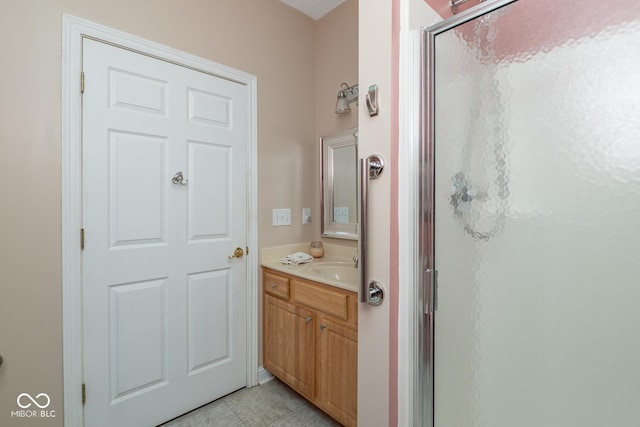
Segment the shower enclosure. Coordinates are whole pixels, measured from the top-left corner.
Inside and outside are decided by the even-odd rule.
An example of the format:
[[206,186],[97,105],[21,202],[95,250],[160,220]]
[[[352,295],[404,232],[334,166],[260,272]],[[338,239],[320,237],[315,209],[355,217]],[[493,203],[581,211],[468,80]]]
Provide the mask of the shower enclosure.
[[417,425],[441,427],[531,427],[640,426],[640,2],[636,0],[499,0],[485,3],[425,30],[422,204],[424,211],[421,228],[423,269],[421,366],[419,384],[422,419]]

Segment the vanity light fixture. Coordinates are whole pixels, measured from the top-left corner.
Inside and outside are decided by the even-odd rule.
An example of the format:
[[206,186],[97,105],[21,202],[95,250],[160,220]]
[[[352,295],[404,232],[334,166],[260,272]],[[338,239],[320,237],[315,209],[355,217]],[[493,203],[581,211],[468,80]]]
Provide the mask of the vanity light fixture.
[[336,114],[341,114],[346,113],[351,111],[349,104],[353,103],[358,101],[359,88],[357,84],[350,86],[347,83],[343,82],[340,87],[337,97],[337,101],[335,111]]

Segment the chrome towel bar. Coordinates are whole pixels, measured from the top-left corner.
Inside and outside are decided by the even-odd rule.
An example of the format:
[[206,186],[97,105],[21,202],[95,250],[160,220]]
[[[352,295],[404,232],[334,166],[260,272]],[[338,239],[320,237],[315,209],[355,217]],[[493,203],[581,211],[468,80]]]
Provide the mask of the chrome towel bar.
[[368,193],[369,181],[372,179],[377,179],[382,173],[384,169],[384,160],[382,156],[378,155],[371,155],[360,160],[360,222],[359,250],[360,296],[360,302],[372,305],[380,305],[384,297],[384,292],[381,284],[374,280],[369,280],[367,265],[368,227]]

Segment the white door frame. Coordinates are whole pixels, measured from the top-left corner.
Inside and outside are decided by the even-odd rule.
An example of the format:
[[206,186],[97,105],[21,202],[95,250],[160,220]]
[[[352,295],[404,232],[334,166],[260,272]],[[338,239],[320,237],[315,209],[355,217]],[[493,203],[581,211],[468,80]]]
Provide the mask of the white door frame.
[[425,88],[422,87],[422,29],[414,26],[411,19],[417,7],[408,0],[402,0],[400,4],[400,18],[402,22],[399,43],[399,99],[398,196],[399,274],[398,313],[398,426],[417,426],[421,423],[419,381],[420,349],[419,324],[422,313],[420,309],[422,292],[419,288],[422,282],[420,237],[419,233],[421,217],[421,163],[417,160],[421,158],[422,128],[421,104]]
[[258,274],[257,225],[257,80],[255,76],[119,31],[85,20],[64,14],[62,18],[62,160],[62,266],[63,314],[64,424],[68,426],[83,426],[82,384],[83,372],[82,343],[82,254],[80,246],[80,230],[82,226],[82,100],[80,89],[80,79],[82,68],[82,37],[92,38],[149,56],[239,83],[247,86],[249,94],[247,164],[247,245],[254,255],[247,257],[247,311],[249,316],[247,335],[247,386],[256,386],[258,378],[258,299],[257,280]]

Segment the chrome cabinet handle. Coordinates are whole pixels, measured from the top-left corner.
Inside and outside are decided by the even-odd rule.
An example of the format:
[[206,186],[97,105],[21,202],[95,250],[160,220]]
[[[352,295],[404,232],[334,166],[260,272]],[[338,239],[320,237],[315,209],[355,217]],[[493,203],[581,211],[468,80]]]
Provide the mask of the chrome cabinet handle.
[[278,285],[275,283],[271,284],[272,289],[273,288],[276,288]]
[[312,318],[311,316],[307,316],[305,319],[306,323],[307,323],[311,322]]
[[376,281],[370,281],[368,274],[367,250],[368,244],[368,188],[370,179],[377,179],[382,173],[384,169],[384,160],[382,156],[378,155],[371,155],[360,160],[360,219],[359,224],[360,228],[359,243],[359,261],[358,259],[360,278],[360,302],[372,305],[380,305],[384,297],[384,293],[381,284]]
[[173,176],[172,181],[173,184],[182,185],[186,185],[188,184],[188,180],[184,180],[183,172],[181,171],[179,171]]
[[323,330],[327,328],[327,325],[325,324],[321,324],[320,327],[321,330]]

